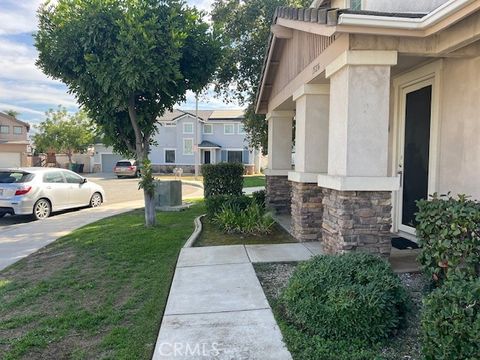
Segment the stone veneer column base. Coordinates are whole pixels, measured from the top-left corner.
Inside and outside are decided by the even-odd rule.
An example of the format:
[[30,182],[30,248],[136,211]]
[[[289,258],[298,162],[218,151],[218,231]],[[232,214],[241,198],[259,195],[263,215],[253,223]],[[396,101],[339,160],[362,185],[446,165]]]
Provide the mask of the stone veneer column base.
[[323,248],[326,253],[342,253],[350,251],[361,251],[389,257],[391,249],[391,192],[387,191],[341,191],[323,188],[323,195]]
[[291,203],[292,229],[293,236],[300,242],[311,241],[320,241],[322,238],[322,230],[323,208],[322,202],[323,196],[322,189],[317,184],[307,183],[292,182],[292,199]]
[[291,210],[291,185],[288,180],[288,176],[272,175],[266,175],[266,206],[278,214],[289,214]]

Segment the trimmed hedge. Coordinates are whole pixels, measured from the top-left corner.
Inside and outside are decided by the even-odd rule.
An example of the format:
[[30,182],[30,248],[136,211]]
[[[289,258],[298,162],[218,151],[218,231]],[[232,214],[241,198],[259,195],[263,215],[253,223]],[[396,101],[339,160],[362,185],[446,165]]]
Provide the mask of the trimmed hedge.
[[389,264],[384,260],[374,255],[358,253],[347,253],[349,254],[319,256],[299,266],[292,276],[287,287],[281,295],[280,301],[284,309],[287,320],[297,328],[310,336],[319,336],[328,340],[341,340],[360,342],[367,344],[375,344],[389,337],[399,325],[407,306],[408,298],[399,278],[392,271]]
[[480,280],[455,279],[451,281],[447,281],[424,299],[424,309],[421,322],[422,332],[422,352],[427,360],[469,360],[480,359]]
[[205,199],[216,195],[226,195],[239,196],[242,194],[243,186],[244,165],[239,163],[220,163],[218,164],[207,164],[202,166],[202,170]]
[[425,272],[432,276],[436,280],[442,281],[452,273],[462,274],[471,278],[479,277],[480,273],[480,203],[469,199],[464,195],[460,195],[456,198],[434,194],[431,200],[423,200],[416,202],[419,210],[416,216],[417,224],[416,231],[421,249],[419,259]]

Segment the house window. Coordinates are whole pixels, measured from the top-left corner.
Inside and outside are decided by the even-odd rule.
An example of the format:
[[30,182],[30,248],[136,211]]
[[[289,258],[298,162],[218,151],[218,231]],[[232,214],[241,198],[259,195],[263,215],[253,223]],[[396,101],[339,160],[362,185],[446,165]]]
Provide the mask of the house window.
[[0,133],[3,134],[9,134],[10,130],[9,131],[9,126],[7,125],[0,125]]
[[362,0],[350,0],[350,9],[356,11],[357,11],[361,10],[362,6]]
[[193,139],[191,138],[186,138],[188,139],[183,139],[183,154],[186,155],[193,155]]
[[193,134],[194,132],[194,128],[193,123],[189,123],[184,123],[183,126],[183,133],[186,134]]
[[171,164],[175,163],[175,158],[176,153],[175,150],[165,150],[165,163]]
[[241,151],[228,151],[227,156],[227,162],[230,163],[242,163],[243,161],[243,152]]
[[21,135],[22,133],[22,127],[20,126],[14,126],[13,129],[13,133],[16,135]]
[[235,129],[234,124],[224,124],[224,134],[229,135],[233,135],[235,133]]
[[244,127],[245,126],[241,123],[239,124],[238,125],[238,134],[240,134],[244,135],[246,133]]
[[211,124],[204,124],[203,127],[203,133],[206,134],[213,134],[213,125]]

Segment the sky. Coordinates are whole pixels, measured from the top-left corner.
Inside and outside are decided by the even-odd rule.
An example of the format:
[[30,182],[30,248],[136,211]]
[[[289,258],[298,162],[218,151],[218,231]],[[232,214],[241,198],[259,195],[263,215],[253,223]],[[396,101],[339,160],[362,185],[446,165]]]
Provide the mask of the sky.
[[[13,110],[20,112],[19,119],[35,124],[42,121],[47,110],[62,105],[72,112],[78,109],[74,96],[68,94],[66,87],[60,82],[52,79],[43,74],[34,64],[37,57],[37,52],[33,44],[33,35],[37,28],[36,10],[44,0],[0,0],[0,111]],[[238,104],[224,103],[221,99],[214,97],[211,89],[200,96],[199,109],[222,108],[238,108]],[[186,0],[190,4],[209,12],[213,0]],[[195,109],[195,99],[193,93],[187,93],[187,102],[176,106],[185,109]]]

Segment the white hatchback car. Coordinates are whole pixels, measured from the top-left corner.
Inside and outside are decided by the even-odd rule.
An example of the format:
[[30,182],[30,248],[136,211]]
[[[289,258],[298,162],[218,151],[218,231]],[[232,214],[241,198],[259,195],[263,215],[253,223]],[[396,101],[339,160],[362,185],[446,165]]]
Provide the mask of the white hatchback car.
[[71,171],[57,168],[31,168],[0,169],[0,218],[6,214],[17,215],[32,215],[35,219],[39,220],[48,218],[52,212],[68,209],[88,206],[93,207],[100,206],[105,200],[105,193],[102,187]]

